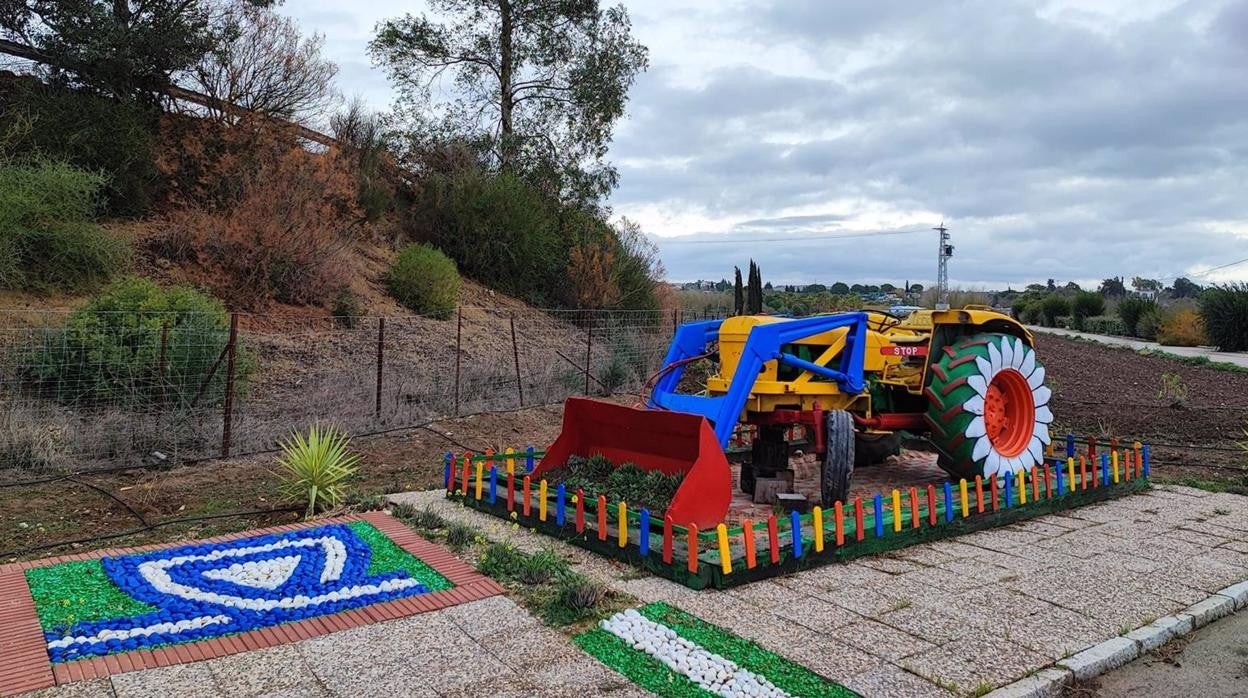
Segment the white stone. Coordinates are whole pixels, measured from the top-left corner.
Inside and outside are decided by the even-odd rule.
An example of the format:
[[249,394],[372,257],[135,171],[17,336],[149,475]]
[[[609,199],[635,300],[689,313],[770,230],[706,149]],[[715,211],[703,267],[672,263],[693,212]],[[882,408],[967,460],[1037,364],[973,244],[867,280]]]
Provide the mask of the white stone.
[[1225,596],[1214,595],[1185,609],[1181,613],[1192,617],[1194,629],[1202,627],[1213,621],[1228,615],[1236,610],[1236,599]]
[[1192,620],[1190,616],[1165,616],[1149,624],[1128,633],[1125,637],[1138,643],[1142,653],[1150,652],[1175,638],[1192,631]]
[[1216,592],[1219,595],[1234,599],[1236,611],[1248,608],[1248,580],[1225,588]]
[[1097,676],[1127,663],[1139,656],[1140,648],[1136,642],[1125,637],[1115,637],[1058,662],[1058,666],[1067,668],[1073,673],[1076,679],[1081,681]]

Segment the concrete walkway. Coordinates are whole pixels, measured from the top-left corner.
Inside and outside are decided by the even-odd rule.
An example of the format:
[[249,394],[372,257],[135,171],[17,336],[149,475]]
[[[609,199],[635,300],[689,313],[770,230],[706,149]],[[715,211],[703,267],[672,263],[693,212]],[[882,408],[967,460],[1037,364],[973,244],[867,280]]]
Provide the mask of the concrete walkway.
[[1042,327],[1029,325],[1028,329],[1037,332],[1090,340],[1113,346],[1125,347],[1137,350],[1146,350],[1159,351],[1182,356],[1195,357],[1205,357],[1212,361],[1231,363],[1248,368],[1248,353],[1218,351],[1210,347],[1187,347],[1165,346],[1156,343],[1138,339],[1081,332],[1059,328]]
[[[394,495],[392,499],[433,508],[446,517],[471,523],[493,540],[507,539],[528,551],[558,545],[579,571],[646,602],[664,600],[750,639],[866,696],[963,696],[1010,683],[1075,652],[1179,610],[1224,587],[1248,579],[1248,498],[1167,486],[1137,495],[1005,527],[722,591],[694,591],[613,563],[444,500],[440,491]],[[507,598],[496,598],[258,652],[188,665],[113,676],[111,680],[54,689],[47,696],[129,696],[421,695],[632,696],[645,694],[576,648],[563,633],[545,628]]]

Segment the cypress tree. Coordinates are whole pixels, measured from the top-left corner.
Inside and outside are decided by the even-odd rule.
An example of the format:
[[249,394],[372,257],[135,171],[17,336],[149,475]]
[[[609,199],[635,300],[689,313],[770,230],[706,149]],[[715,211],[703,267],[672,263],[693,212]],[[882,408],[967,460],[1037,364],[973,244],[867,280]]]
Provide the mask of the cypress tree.
[[733,315],[738,316],[744,314],[744,296],[741,272],[739,268],[734,266],[735,279],[734,286]]

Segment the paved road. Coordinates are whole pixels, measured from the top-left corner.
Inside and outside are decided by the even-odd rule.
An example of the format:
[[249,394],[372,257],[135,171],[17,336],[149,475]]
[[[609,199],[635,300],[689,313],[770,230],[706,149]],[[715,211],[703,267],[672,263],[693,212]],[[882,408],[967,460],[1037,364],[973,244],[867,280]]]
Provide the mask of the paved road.
[[1075,689],[1075,695],[1091,693],[1099,698],[1119,698],[1153,696],[1200,696],[1204,698],[1229,698],[1248,694],[1248,612],[1241,612],[1202,629],[1191,635],[1102,677],[1097,688]]
[[1216,351],[1208,347],[1181,347],[1163,346],[1153,342],[1130,338],[1094,334],[1058,328],[1051,328],[1035,326],[1027,326],[1032,331],[1091,340],[1114,346],[1126,347],[1138,350],[1154,350],[1184,356],[1203,356],[1213,361],[1232,363],[1248,368],[1248,353]]

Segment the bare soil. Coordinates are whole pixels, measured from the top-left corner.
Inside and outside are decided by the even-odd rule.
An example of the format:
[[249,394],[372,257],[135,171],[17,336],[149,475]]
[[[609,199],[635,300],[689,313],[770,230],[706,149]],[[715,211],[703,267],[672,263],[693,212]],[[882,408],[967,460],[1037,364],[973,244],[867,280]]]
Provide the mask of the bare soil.
[[[280,499],[271,453],[242,458],[204,461],[167,470],[135,470],[80,475],[73,482],[64,480],[35,486],[0,487],[0,551],[11,551],[92,536],[104,536],[140,528],[141,522],[121,504],[83,483],[109,491],[149,522],[291,506]],[[354,445],[362,457],[362,465],[352,488],[358,497],[439,487],[442,481],[442,455],[448,451],[497,449],[535,444],[541,447],[553,440],[560,428],[562,407],[536,407],[518,412],[461,417],[420,428],[355,440]],[[0,561],[40,558],[77,550],[189,539],[294,521],[299,515],[285,510],[266,514],[172,526],[112,540],[70,546],[17,556],[5,554]]]

